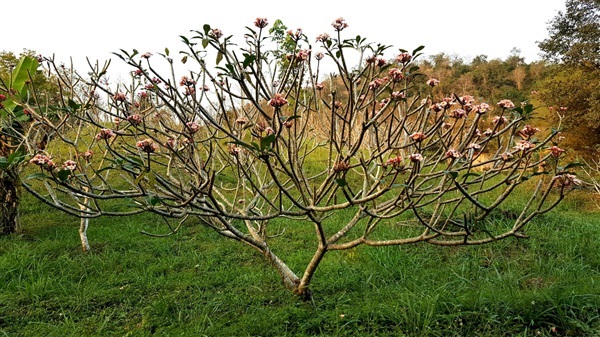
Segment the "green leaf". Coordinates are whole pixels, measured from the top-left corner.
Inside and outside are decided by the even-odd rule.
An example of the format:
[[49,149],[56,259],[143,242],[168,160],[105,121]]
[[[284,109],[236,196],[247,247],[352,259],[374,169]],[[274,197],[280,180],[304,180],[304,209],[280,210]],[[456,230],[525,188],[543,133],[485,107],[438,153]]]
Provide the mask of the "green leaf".
[[206,24],[204,26],[203,24],[203,29],[205,34],[208,35],[208,34],[211,29],[210,25]]
[[562,167],[559,167],[559,170],[566,170],[573,167],[578,167],[585,166],[585,164],[577,162],[571,162]]
[[9,165],[16,165],[23,161],[25,158],[24,154],[20,151],[16,151],[8,156],[6,160]]
[[77,104],[76,102],[71,99],[69,99],[68,102],[68,106],[71,110],[71,112],[74,112],[80,109],[81,108],[81,104]]
[[456,171],[443,171],[444,174],[448,174],[449,175],[454,179],[456,179],[458,176],[460,174]]
[[25,181],[33,179],[43,179],[47,177],[44,173],[40,172],[26,176],[23,180],[24,181]]
[[60,181],[63,182],[69,179],[69,176],[73,173],[69,170],[63,169],[58,171],[57,176]]
[[164,52],[165,50],[165,55],[168,56],[170,55],[170,53],[169,49],[165,47]]
[[145,198],[147,203],[152,206],[155,206],[162,202],[162,199],[159,197],[155,195],[151,195],[153,196],[146,196]]
[[419,52],[420,51],[424,49],[425,47],[426,46],[422,45],[418,47],[414,50],[413,50],[412,54],[413,56]]
[[217,54],[216,59],[216,63],[217,65],[222,61],[223,57],[224,56],[222,52],[219,51]]
[[256,59],[256,56],[251,54],[244,54],[245,58],[243,62],[243,67],[245,68],[252,64]]
[[347,181],[343,178],[339,178],[335,179],[336,184],[341,187],[343,187],[347,186]]
[[203,48],[207,48],[207,47],[209,43],[209,39],[205,38],[206,39],[202,39],[202,44]]
[[187,55],[186,55],[182,57],[181,62],[184,64],[186,64],[188,57]]
[[[30,56],[24,56],[13,70],[11,88],[12,89],[23,97],[27,97],[27,89],[26,85],[30,78],[30,74],[34,74],[36,72],[39,65],[37,59]],[[7,100],[3,102],[4,108],[8,113],[12,113],[14,108],[18,105],[10,97]]]
[[260,150],[267,150],[272,148],[272,144],[275,140],[275,134],[270,134],[272,135],[269,135],[260,139]]

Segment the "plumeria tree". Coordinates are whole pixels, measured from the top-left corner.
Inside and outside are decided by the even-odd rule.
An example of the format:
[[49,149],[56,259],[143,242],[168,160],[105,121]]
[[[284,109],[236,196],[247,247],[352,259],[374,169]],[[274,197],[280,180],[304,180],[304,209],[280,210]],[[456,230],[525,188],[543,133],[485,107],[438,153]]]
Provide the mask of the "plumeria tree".
[[[131,67],[132,81],[126,84],[105,83],[106,68],[93,65],[89,76],[82,77],[76,88],[49,59],[48,65],[74,94],[62,110],[64,124],[51,123],[39,112],[31,116],[56,131],[63,144],[58,152],[39,151],[28,161],[40,170],[24,181],[25,188],[41,200],[65,212],[83,218],[153,212],[166,218],[171,234],[185,223],[202,224],[225,237],[254,248],[277,270],[285,286],[303,298],[311,298],[309,286],[320,263],[329,252],[364,246],[388,246],[423,242],[441,246],[478,245],[513,237],[525,237],[523,227],[537,216],[553,209],[580,180],[561,162],[563,150],[553,141],[557,131],[541,130],[527,123],[534,109],[530,104],[517,107],[507,99],[492,105],[477,101],[466,93],[446,93],[438,91],[439,80],[422,77],[417,62],[422,46],[411,52],[402,49],[385,59],[391,47],[367,42],[363,37],[344,39],[347,23],[342,17],[333,22],[331,31],[309,40],[301,30],[288,31],[284,40],[277,31],[267,31],[268,19],[258,18],[239,44],[219,30],[208,25],[182,39],[181,64],[167,51],[155,54],[123,50],[117,55]],[[302,270],[292,270],[274,246],[296,238],[312,255]],[[523,203],[513,218],[500,221],[496,216],[516,192]],[[335,71],[323,77],[322,72],[328,61]],[[421,83],[428,83],[426,92],[418,92]],[[285,54],[277,43],[286,40]],[[175,75],[182,64],[189,70]]]

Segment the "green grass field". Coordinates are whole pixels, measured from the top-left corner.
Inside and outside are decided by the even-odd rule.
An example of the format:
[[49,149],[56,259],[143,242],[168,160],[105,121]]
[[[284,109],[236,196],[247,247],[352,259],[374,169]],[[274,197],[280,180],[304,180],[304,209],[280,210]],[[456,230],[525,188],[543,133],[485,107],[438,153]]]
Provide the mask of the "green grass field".
[[[78,219],[60,214],[26,195],[22,209],[24,233],[0,238],[0,336],[568,336],[600,336],[600,210],[578,191],[552,212],[538,218],[528,226],[529,240],[508,239],[491,245],[476,247],[444,248],[420,244],[408,246],[377,248],[366,247],[328,254],[318,270],[312,285],[314,301],[301,302],[282,286],[276,272],[254,251],[239,243],[228,240],[192,222],[175,235],[165,238],[154,238],[140,234],[141,230],[165,233],[166,228],[159,218],[149,214],[126,218],[106,218],[91,220],[89,236],[93,252],[82,254],[78,234]],[[302,236],[292,240],[279,242],[277,246],[292,268],[302,266],[311,255],[304,255]]]

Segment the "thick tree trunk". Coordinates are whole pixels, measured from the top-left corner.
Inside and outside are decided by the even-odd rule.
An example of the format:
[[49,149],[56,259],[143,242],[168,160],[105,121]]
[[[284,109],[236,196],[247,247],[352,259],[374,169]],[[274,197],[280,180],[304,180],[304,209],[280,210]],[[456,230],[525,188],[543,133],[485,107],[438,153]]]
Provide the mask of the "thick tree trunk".
[[19,211],[20,195],[18,180],[11,177],[12,176],[5,173],[0,175],[0,235],[6,235],[11,233],[15,233],[20,231]]

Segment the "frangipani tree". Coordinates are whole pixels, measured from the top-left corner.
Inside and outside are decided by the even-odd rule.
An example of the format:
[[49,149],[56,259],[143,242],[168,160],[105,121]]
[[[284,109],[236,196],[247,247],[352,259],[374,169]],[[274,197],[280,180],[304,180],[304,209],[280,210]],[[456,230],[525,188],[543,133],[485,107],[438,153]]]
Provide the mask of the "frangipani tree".
[[[182,75],[158,71],[161,61],[173,69],[176,62],[168,52],[156,54],[121,51],[118,56],[132,68],[132,83],[109,86],[104,81],[105,67],[94,66],[85,86],[73,87],[57,66],[53,67],[64,84],[82,95],[73,97],[62,111],[69,123],[53,124],[37,113],[32,117],[56,130],[64,145],[59,153],[39,152],[29,161],[41,170],[24,182],[25,188],[43,201],[70,214],[85,218],[150,211],[180,222],[192,219],[226,237],[244,243],[261,253],[278,272],[285,286],[303,298],[310,297],[309,285],[322,259],[331,251],[350,249],[361,245],[376,246],[400,245],[420,242],[448,246],[485,244],[511,237],[524,237],[523,227],[536,216],[552,210],[579,181],[560,161],[563,151],[552,141],[557,131],[542,131],[526,123],[534,108],[530,105],[518,107],[506,99],[493,106],[477,101],[466,93],[437,93],[438,80],[421,77],[416,63],[422,46],[410,53],[401,49],[390,61],[382,55],[390,47],[366,43],[364,38],[343,39],[342,34],[348,24],[341,18],[334,21],[332,35],[320,34],[313,47],[301,30],[285,32],[267,31],[268,19],[259,18],[247,31],[242,47],[233,43],[233,38],[207,25],[183,40],[182,62],[191,70]],[[296,231],[310,227],[313,235],[301,238],[313,255],[302,272],[292,270],[271,244],[285,237],[298,240]],[[517,190],[524,205],[513,219],[502,221],[489,220]],[[335,66],[336,74],[324,77],[320,74],[321,64],[327,59]],[[278,219],[285,219],[285,231],[271,224]],[[419,82],[428,84],[428,92],[417,92]],[[48,159],[58,164],[49,167]],[[114,200],[128,200],[116,205]]]

